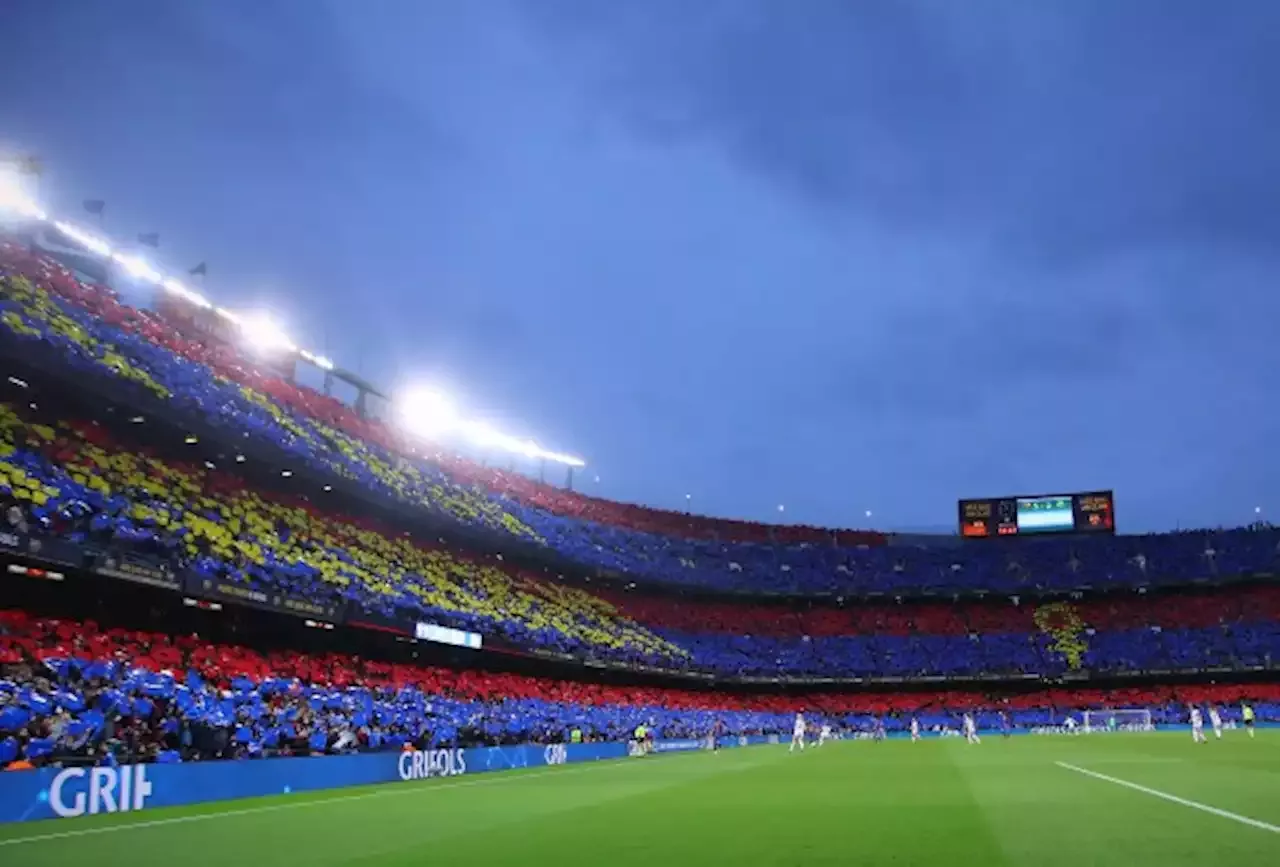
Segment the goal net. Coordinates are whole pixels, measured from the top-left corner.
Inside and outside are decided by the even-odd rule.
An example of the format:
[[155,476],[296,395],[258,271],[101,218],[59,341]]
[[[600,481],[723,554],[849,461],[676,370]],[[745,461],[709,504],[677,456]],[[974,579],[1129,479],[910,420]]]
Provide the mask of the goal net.
[[1083,715],[1083,733],[1128,732],[1145,732],[1154,731],[1151,711],[1146,709],[1113,709],[1115,710],[1085,711]]

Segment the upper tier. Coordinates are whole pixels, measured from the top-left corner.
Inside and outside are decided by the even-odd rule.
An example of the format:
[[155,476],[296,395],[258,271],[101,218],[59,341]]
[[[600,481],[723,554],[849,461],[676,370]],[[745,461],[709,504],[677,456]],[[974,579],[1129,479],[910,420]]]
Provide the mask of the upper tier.
[[[523,570],[505,558],[473,556],[367,516],[338,512],[338,500],[315,490],[312,497],[231,474],[150,427],[111,422],[108,412],[80,423],[54,419],[47,395],[25,406],[0,402],[0,512],[14,529],[88,548],[128,551],[165,565],[188,586],[227,586],[268,599],[276,593],[349,614],[412,618],[474,631],[522,650],[727,677],[804,678],[1024,677],[1081,673],[1127,676],[1152,671],[1267,669],[1280,639],[1280,588],[1232,584],[1197,592],[1120,594],[1096,602],[997,598],[970,602],[794,606],[787,602],[720,603],[626,592],[593,592]],[[148,431],[158,436],[147,445],[136,441]]]
[[58,264],[36,256],[20,244],[0,240],[0,336],[16,338],[21,352],[75,375],[89,388],[98,376],[124,382],[177,418],[195,419],[271,447],[294,466],[361,485],[374,495],[498,535],[542,545],[585,565],[685,586],[767,593],[898,594],[984,590],[1007,592],[1105,585],[1172,583],[1269,569],[1276,556],[1277,534],[1237,531],[939,548],[888,547],[882,534],[779,527],[692,517],[583,497],[443,455],[421,457],[392,429],[362,418],[336,400],[278,378],[223,345],[209,346],[188,340],[150,312],[122,305],[110,289],[80,282]]
[[[373,441],[402,455],[410,452],[400,434],[378,420],[362,418],[350,407],[333,398],[284,380],[224,343],[216,352],[185,339],[164,320],[149,311],[125,307],[110,288],[79,282],[56,261],[33,254],[17,241],[0,238],[0,266],[6,262],[34,278],[43,278],[55,292],[111,322],[137,333],[187,358],[212,367],[216,371],[261,390],[295,410],[329,424],[357,438]],[[885,534],[868,530],[840,530],[794,525],[772,525],[663,510],[597,498],[538,482],[521,474],[488,467],[454,456],[441,454],[433,456],[459,482],[481,486],[506,497],[554,514],[654,534],[694,539],[789,544],[832,543],[837,533],[845,545],[884,544]]]

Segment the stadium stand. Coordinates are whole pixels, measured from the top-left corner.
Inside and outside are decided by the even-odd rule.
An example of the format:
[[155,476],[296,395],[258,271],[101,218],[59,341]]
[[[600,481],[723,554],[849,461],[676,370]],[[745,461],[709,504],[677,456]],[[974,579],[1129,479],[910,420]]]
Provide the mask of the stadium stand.
[[[163,399],[191,400],[200,411],[221,413],[235,427],[252,420],[251,430],[281,441],[291,437],[303,440],[299,453],[315,461],[335,446],[338,453],[326,456],[331,468],[343,467],[373,485],[388,485],[395,493],[444,509],[460,519],[496,524],[517,535],[528,535],[528,529],[501,516],[488,501],[491,493],[476,494],[481,484],[504,498],[521,499],[548,511],[653,533],[750,541],[831,542],[831,531],[805,527],[782,528],[652,510],[583,496],[533,482],[524,477],[436,454],[437,463],[446,463],[463,484],[445,479],[436,466],[425,472],[421,463],[404,460],[415,451],[388,426],[362,418],[342,402],[267,374],[225,345],[215,348],[183,337],[153,312],[124,306],[110,289],[80,281],[58,263],[34,254],[19,242],[0,242],[0,263],[11,276],[6,293],[14,303],[4,322],[21,337],[53,340],[82,361],[95,362],[116,375],[137,381]],[[851,538],[858,544],[883,541],[883,534],[854,531]],[[218,380],[239,386],[238,393],[220,388]],[[185,364],[186,360],[206,368],[211,377]]]
[[1280,719],[1280,686],[1041,691],[1012,697],[960,692],[736,697],[671,689],[617,687],[373,662],[343,655],[263,654],[244,646],[211,644],[195,638],[98,627],[95,623],[35,618],[13,610],[0,612],[0,767],[21,760],[36,766],[53,762],[176,761],[401,749],[407,743],[418,747],[564,741],[575,727],[591,739],[623,739],[642,721],[669,738],[705,736],[718,721],[730,735],[784,733],[798,708],[847,730],[867,729],[880,718],[892,729],[901,729],[913,715],[926,727],[956,727],[961,712],[978,711],[984,725],[995,728],[1001,710],[1023,728],[1060,724],[1066,713],[1092,707],[1150,707],[1158,721],[1180,720],[1185,701],[1232,706],[1247,697],[1263,719]]
[[[0,340],[88,389],[106,381],[121,386],[178,427],[197,421],[228,442],[261,444],[301,474],[345,482],[388,508],[368,515],[340,497],[320,502],[180,454],[136,431],[14,400],[0,403],[0,514],[26,538],[139,553],[179,575],[386,618],[408,617],[476,632],[504,648],[577,660],[746,680],[1017,679],[1271,670],[1280,640],[1280,589],[1239,580],[1275,569],[1280,533],[1270,527],[1155,535],[937,547],[905,546],[880,533],[772,526],[653,510],[581,496],[442,454],[426,454],[395,431],[326,396],[281,378],[228,346],[189,339],[156,313],[123,305],[112,290],[87,283],[17,243],[0,240]],[[1150,707],[1158,721],[1181,721],[1185,701],[1231,704],[1248,697],[1264,719],[1280,719],[1280,686],[1209,685],[990,692],[735,694],[589,683],[408,665],[340,654],[264,653],[245,646],[36,617],[12,609],[0,616],[0,762],[107,761],[117,753],[159,761],[526,741],[555,742],[576,726],[594,738],[621,739],[642,721],[670,737],[700,736],[719,720],[730,734],[786,732],[795,710],[805,708],[843,728],[865,729],[882,717],[893,730],[914,714],[926,726],[953,727],[966,709],[990,726],[1002,710],[1020,727],[1054,726],[1069,708]],[[468,551],[386,519],[388,509],[423,515],[496,539],[496,548]],[[519,553],[531,547],[557,554],[569,577],[530,567]]]
[[612,614],[596,599],[578,588],[545,582],[382,529],[367,520],[331,515],[304,501],[250,490],[238,478],[200,466],[185,466],[115,446],[101,427],[41,424],[23,420],[13,406],[0,404],[0,503],[24,510],[24,521],[73,542],[122,543],[172,559],[175,568],[190,569],[202,577],[229,581],[246,589],[279,591],[320,602],[339,599],[390,615],[396,605],[412,609],[419,617],[506,638],[515,644],[630,662],[668,663],[685,655],[680,649]]
[[796,609],[779,606],[726,604],[646,598],[630,594],[606,595],[619,612],[690,652],[693,661],[718,671],[750,676],[885,677],[1027,675],[1057,676],[1084,669],[1096,675],[1143,671],[1175,671],[1206,667],[1241,669],[1271,666],[1273,652],[1280,647],[1280,590],[1270,585],[1154,597],[1131,595],[1085,602],[1064,601],[1014,602],[1004,599],[975,603],[882,605]]
[[408,608],[416,617],[504,639],[515,647],[669,669],[695,669],[722,675],[777,678],[820,677],[982,676],[1183,669],[1203,665],[1244,667],[1270,664],[1270,649],[1280,645],[1280,589],[1234,587],[1192,596],[1129,597],[1103,602],[923,604],[808,608],[649,598],[632,593],[605,594],[539,578],[503,561],[484,562],[396,532],[373,521],[319,508],[307,500],[259,489],[225,471],[181,463],[114,441],[101,425],[34,421],[28,408],[0,403],[0,506],[21,509],[23,522],[75,543],[123,544],[166,558],[175,573],[186,571],[255,591],[280,592],[322,603],[340,601],[389,616]]
[[214,348],[185,338],[155,314],[123,305],[109,289],[82,283],[55,262],[34,255],[16,242],[0,243],[2,325],[17,340],[54,348],[74,373],[121,379],[175,411],[203,419],[223,430],[268,442],[306,467],[362,485],[371,492],[464,524],[543,545],[585,565],[688,587],[773,593],[840,594],[990,591],[1008,593],[1079,587],[1173,584],[1267,570],[1275,565],[1280,534],[1235,530],[1088,540],[1047,540],[1035,545],[967,547],[961,550],[891,546],[883,534],[787,528],[705,519],[594,500],[444,456],[414,457],[415,448],[388,427],[362,418],[340,402],[266,373],[225,346]]

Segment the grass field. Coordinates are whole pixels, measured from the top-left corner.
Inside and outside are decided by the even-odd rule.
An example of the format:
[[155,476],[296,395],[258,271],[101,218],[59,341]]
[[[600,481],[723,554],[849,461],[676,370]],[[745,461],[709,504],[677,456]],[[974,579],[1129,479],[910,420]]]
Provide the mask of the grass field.
[[1196,747],[1185,734],[989,738],[973,748],[955,739],[908,742],[844,742],[792,755],[781,745],[576,765],[108,816],[0,827],[0,864],[27,867],[74,865],[206,865],[399,867],[404,864],[661,867],[684,865],[1018,865],[1090,867],[1101,865],[1280,865],[1280,733],[1263,732],[1255,741],[1232,731],[1224,741]]

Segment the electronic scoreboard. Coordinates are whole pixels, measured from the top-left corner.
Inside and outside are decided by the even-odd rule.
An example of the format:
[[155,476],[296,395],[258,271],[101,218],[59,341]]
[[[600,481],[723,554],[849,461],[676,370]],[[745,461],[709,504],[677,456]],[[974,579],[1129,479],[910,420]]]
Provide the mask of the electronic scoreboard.
[[973,538],[1058,534],[1115,533],[1113,492],[1109,491],[1064,495],[1024,496],[963,500],[959,501],[959,527],[962,537]]

